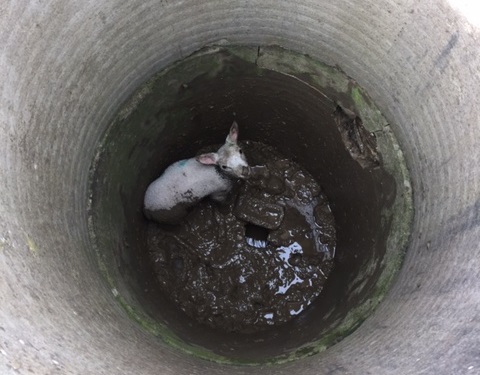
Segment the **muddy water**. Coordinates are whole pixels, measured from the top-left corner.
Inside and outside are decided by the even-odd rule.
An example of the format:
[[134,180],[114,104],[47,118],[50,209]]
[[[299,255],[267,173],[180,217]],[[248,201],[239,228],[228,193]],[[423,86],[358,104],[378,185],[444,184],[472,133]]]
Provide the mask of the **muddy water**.
[[148,229],[148,247],[158,280],[164,293],[176,303],[186,314],[204,324],[227,331],[254,332],[289,321],[305,311],[320,293],[332,267],[335,250],[335,229],[333,217],[326,198],[317,183],[306,170],[265,144],[247,141],[242,143],[250,165],[256,165],[249,180],[239,183],[222,206],[207,200],[200,202],[180,225],[161,227],[152,222]]

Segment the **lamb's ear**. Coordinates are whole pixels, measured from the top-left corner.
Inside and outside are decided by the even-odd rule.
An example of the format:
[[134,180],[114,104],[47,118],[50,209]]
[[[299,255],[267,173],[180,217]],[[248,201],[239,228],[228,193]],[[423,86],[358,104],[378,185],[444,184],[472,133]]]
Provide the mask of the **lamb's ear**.
[[226,139],[227,144],[228,143],[235,144],[237,143],[237,141],[239,130],[238,124],[234,121],[230,129],[230,131]]
[[217,164],[218,158],[218,154],[216,153],[205,153],[207,154],[202,154],[195,157],[196,160],[202,164],[209,165],[213,165]]

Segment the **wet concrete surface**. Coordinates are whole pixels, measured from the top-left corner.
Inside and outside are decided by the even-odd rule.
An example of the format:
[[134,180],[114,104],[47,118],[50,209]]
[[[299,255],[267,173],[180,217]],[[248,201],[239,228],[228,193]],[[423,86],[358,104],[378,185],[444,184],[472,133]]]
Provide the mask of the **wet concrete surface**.
[[207,199],[201,202],[181,224],[173,226],[161,226],[151,222],[147,232],[149,252],[162,291],[189,316],[204,324],[230,332],[234,331],[250,333],[286,323],[305,311],[320,294],[332,268],[336,242],[334,220],[326,198],[318,184],[310,174],[297,164],[285,158],[272,147],[259,142],[248,141],[243,143],[244,150],[251,164],[260,166],[252,168],[251,178],[244,183],[239,183],[225,204],[220,205]]

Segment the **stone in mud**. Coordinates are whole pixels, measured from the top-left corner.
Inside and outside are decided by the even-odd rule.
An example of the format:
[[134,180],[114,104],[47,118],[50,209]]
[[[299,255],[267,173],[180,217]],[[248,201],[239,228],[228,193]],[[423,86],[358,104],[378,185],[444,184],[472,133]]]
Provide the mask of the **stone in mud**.
[[278,195],[282,194],[285,190],[285,184],[283,179],[277,176],[272,176],[266,181],[265,185],[264,190],[270,194],[274,195]]
[[298,171],[291,176],[292,177],[287,178],[287,184],[289,188],[291,197],[296,197],[302,204],[306,204],[311,203],[314,199],[320,195],[321,191],[319,184],[310,176],[303,171]]
[[290,256],[288,260],[288,263],[293,266],[299,266],[302,260],[302,255],[299,253],[295,253]]
[[319,239],[323,244],[334,245],[336,241],[335,237],[336,233],[334,221],[331,211],[328,205],[322,202],[315,207],[313,212],[314,214],[315,222],[319,229]]
[[250,172],[248,178],[251,179],[256,179],[267,178],[271,175],[266,165],[258,165],[258,166],[254,166],[250,167]]
[[234,210],[234,215],[241,220],[269,229],[277,229],[282,223],[284,215],[284,208],[279,205],[270,203],[251,197],[240,196]]
[[288,244],[288,243],[291,239],[291,236],[286,228],[280,228],[278,229],[273,231],[269,233],[268,237],[268,241],[273,245],[276,246],[280,246]]
[[250,168],[249,184],[256,187],[263,192],[273,195],[278,195],[282,194],[285,190],[285,182],[283,177],[279,175],[278,170],[269,168],[268,166],[255,166]]

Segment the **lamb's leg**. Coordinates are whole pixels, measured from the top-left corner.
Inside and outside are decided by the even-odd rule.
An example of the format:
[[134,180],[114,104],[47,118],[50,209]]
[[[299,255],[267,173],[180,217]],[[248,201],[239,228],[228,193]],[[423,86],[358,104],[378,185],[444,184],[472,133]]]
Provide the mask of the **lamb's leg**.
[[231,197],[232,199],[232,194],[228,191],[225,192],[215,193],[209,196],[216,204],[218,212],[219,212],[223,215],[224,215],[228,214],[232,202]]
[[144,209],[144,213],[147,219],[154,221],[160,224],[165,224],[176,225],[180,223],[188,214],[191,208],[189,205],[179,204],[170,209],[151,210]]
[[228,191],[220,191],[222,192],[217,192],[210,195],[209,197],[214,201],[221,204],[225,202],[228,196]]

